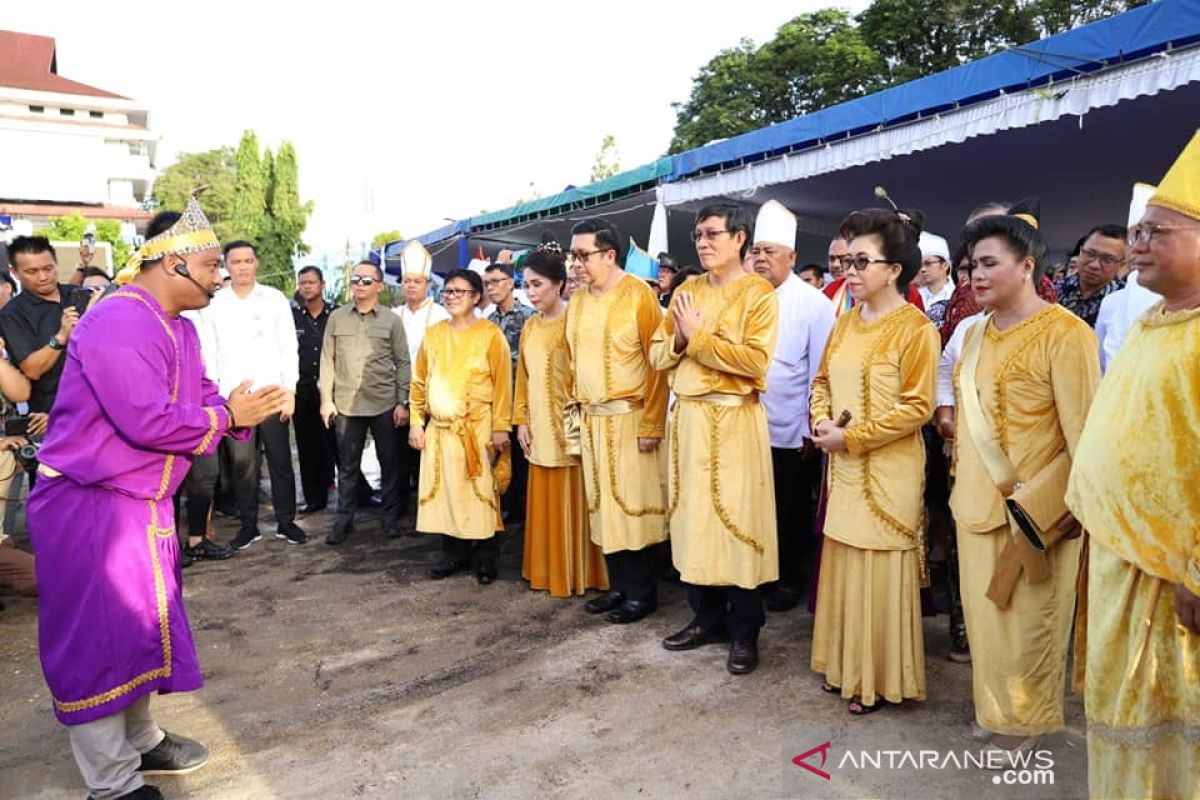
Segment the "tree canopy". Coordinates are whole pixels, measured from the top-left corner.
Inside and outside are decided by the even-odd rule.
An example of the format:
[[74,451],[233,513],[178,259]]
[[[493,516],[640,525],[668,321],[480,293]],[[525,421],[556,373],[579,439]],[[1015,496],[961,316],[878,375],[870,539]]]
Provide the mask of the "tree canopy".
[[155,183],[151,198],[161,207],[181,209],[191,191],[204,187],[199,201],[222,243],[242,239],[254,242],[259,252],[259,278],[265,284],[274,286],[289,294],[294,290],[293,257],[310,251],[301,239],[313,208],[313,202],[300,203],[298,159],[293,145],[285,140],[275,154],[268,148],[260,153],[259,142],[254,131],[245,131],[237,148],[225,147],[205,152],[181,155],[178,161],[165,169]]
[[[35,235],[44,236],[52,241],[67,242],[80,242],[90,222],[78,213],[67,216],[49,218],[47,226],[34,231]],[[108,242],[112,247],[112,256],[114,272],[124,267],[132,252],[132,247],[121,238],[121,222],[117,220],[97,220],[95,224],[96,241]]]
[[744,38],[737,46],[720,51],[696,73],[688,101],[674,104],[676,123],[669,153],[676,153],[799,116],[971,61],[1142,5],[1150,0],[876,0],[855,19],[842,10],[826,9],[796,17],[779,28],[774,38],[760,46]]

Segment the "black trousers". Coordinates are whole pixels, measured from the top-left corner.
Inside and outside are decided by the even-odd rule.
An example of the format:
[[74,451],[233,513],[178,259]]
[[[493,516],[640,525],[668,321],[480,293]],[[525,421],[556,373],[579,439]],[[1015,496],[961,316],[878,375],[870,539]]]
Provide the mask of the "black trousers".
[[528,471],[528,462],[523,450],[518,443],[515,427],[510,435],[511,447],[512,478],[509,488],[502,498],[502,509],[506,514],[505,521],[510,523],[524,521],[526,506],[526,491]]
[[336,440],[334,430],[325,427],[320,417],[320,396],[316,385],[298,384],[296,390],[295,412],[293,419],[300,472],[302,493],[305,503],[310,507],[324,507],[327,503],[330,484],[334,481],[336,458]]
[[364,482],[361,470],[361,460],[368,430],[375,441],[375,451],[380,464],[382,484],[382,499],[381,516],[385,530],[396,527],[400,518],[399,433],[393,425],[393,416],[390,410],[373,417],[339,415],[334,419],[339,467],[338,472],[338,507],[335,525],[340,529],[352,525],[359,505],[360,486]]
[[709,631],[727,631],[733,641],[757,642],[760,627],[766,622],[760,590],[726,586],[702,586],[687,584],[688,603],[696,615],[692,624]]
[[800,450],[771,447],[771,451],[775,492],[777,535],[779,562],[779,585],[799,593],[805,585],[806,575],[810,572],[813,554],[814,490],[820,482],[820,459],[814,455],[804,458]]
[[271,492],[277,523],[281,529],[294,522],[296,511],[296,496],[295,477],[292,465],[289,426],[276,415],[265,420],[257,426],[254,435],[245,441],[227,440],[232,462],[234,490],[243,529],[258,529],[258,493],[259,475],[257,450],[259,441],[263,445],[271,481]]
[[[203,537],[207,532],[220,465],[219,454],[213,454],[196,458],[193,462],[184,485],[187,496],[187,519],[188,535],[192,537]],[[178,526],[178,508],[176,513]]]
[[638,550],[618,551],[604,556],[609,577],[610,590],[622,593],[626,600],[656,603],[657,599],[657,585],[663,558],[664,545],[660,543]]
[[482,561],[496,561],[499,555],[499,548],[497,539],[495,535],[486,539],[474,540],[462,539],[447,535],[442,535],[442,549],[444,558],[448,561],[454,561],[462,563],[469,563],[474,555],[476,567]]

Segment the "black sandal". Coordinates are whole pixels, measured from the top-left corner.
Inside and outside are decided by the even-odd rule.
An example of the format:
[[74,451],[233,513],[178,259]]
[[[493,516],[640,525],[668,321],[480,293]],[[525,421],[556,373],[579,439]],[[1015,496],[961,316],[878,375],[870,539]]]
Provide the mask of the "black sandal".
[[[883,708],[886,702],[883,698],[878,699],[874,704],[869,706],[864,704],[861,699],[855,698],[848,705],[848,710],[851,715],[860,716],[864,716],[875,712]],[[856,706],[858,710],[855,710]]]

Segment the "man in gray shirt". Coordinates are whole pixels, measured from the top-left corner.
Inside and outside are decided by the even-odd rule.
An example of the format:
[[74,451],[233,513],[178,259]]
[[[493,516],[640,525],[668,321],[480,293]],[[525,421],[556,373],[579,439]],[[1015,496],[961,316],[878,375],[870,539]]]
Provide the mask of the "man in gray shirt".
[[344,542],[351,531],[358,503],[357,488],[361,477],[360,462],[368,429],[372,433],[382,473],[382,520],[384,533],[390,538],[400,536],[401,487],[399,483],[399,442],[397,429],[407,425],[410,363],[402,319],[377,301],[383,286],[381,267],[364,260],[355,267],[349,280],[352,302],[340,307],[329,315],[324,336],[319,373],[320,415],[326,426],[334,426],[338,451],[338,506],[334,528],[325,540],[333,546]]

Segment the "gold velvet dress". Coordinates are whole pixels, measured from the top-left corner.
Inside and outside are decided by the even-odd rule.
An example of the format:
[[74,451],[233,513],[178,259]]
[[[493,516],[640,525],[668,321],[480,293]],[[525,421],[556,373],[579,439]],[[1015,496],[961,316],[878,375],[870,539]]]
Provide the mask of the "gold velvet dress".
[[510,349],[500,329],[488,320],[478,320],[464,330],[455,330],[448,320],[428,328],[413,371],[410,399],[411,424],[425,426],[425,445],[420,468],[417,530],[423,533],[438,533],[469,540],[487,539],[503,528],[499,507],[499,496],[491,465],[493,458],[491,433],[510,431],[512,388]]
[[[1007,609],[1000,609],[986,594],[991,578],[1012,535],[1000,491],[996,488],[975,445],[968,416],[958,414],[955,444],[955,484],[950,503],[956,522],[963,607],[971,648],[976,723],[990,732],[1012,736],[1031,736],[1054,732],[1064,725],[1063,710],[1067,654],[1074,611],[1082,538],[1058,541],[1046,553],[1051,579],[1030,584],[1022,573]],[[1096,336],[1088,325],[1062,306],[1050,305],[1010,328],[1000,332],[990,317],[975,324],[967,337],[983,337],[975,379],[981,407],[1021,481],[1028,481],[1065,451],[1073,456],[1100,377]],[[962,410],[962,360],[955,372],[957,407]]]
[[932,416],[941,337],[921,311],[907,303],[872,323],[862,321],[860,305],[839,316],[812,387],[811,416],[813,426],[849,411],[853,415],[845,434],[847,450],[829,458],[827,508],[814,628],[811,666],[848,699],[859,697],[864,705],[874,705],[879,696],[895,704],[907,698],[923,700],[926,694],[923,641],[919,592],[923,574],[924,478],[925,449],[920,429]]
[[644,454],[638,448],[638,438],[663,439],[667,396],[667,380],[649,362],[650,340],[663,316],[654,293],[644,281],[626,273],[614,287],[597,298],[584,286],[572,295],[567,315],[567,337],[573,382],[572,398],[582,406],[581,456],[591,538],[606,554],[641,550],[666,539],[665,447],[661,446]]
[[1200,595],[1200,407],[1200,310],[1163,313],[1161,302],[1135,323],[1101,383],[1078,446],[1067,497],[1068,505],[1089,532],[1085,703],[1088,722],[1089,791],[1096,798],[1200,798],[1200,637],[1182,627],[1174,609],[1174,589],[1179,584]]
[[778,335],[778,304],[772,286],[758,275],[749,275],[719,288],[710,284],[707,274],[690,278],[679,289],[690,293],[702,316],[702,326],[681,353],[674,352],[675,320],[668,312],[655,335],[651,353],[655,366],[668,372],[676,399],[671,419],[669,505],[673,560],[685,583],[701,586],[733,586],[750,589],[779,578],[773,476],[765,409],[759,401]]
[[528,425],[531,441],[524,530],[525,535],[522,574],[533,589],[549,590],[554,597],[584,594],[588,588],[608,589],[606,569],[600,549],[590,539],[581,467],[577,458],[567,455],[564,415],[569,399],[569,376],[566,337],[566,313],[553,320],[546,320],[539,314],[529,319],[521,334],[517,372],[513,423]]

